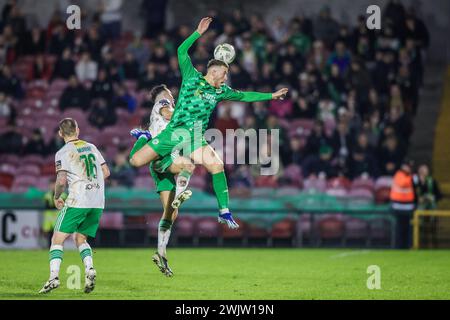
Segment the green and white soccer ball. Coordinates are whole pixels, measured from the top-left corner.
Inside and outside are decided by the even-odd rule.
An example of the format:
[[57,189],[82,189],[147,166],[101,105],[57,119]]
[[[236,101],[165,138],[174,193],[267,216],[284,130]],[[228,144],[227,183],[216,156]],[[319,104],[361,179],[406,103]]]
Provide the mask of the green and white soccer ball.
[[224,43],[217,46],[214,51],[214,57],[215,59],[223,61],[229,64],[234,61],[235,55],[235,50],[233,46],[229,44],[225,43]]

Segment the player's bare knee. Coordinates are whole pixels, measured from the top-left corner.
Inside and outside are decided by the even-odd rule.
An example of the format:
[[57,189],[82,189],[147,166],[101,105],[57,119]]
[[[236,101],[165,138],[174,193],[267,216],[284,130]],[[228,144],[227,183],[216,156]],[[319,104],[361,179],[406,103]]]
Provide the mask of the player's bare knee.
[[220,163],[210,164],[207,166],[206,167],[210,174],[214,174],[219,173],[223,171],[224,171],[224,165],[221,161]]
[[79,246],[87,241],[87,237],[84,235],[77,233],[75,236],[75,241],[77,246]]
[[188,173],[193,173],[194,169],[195,169],[195,165],[193,163],[189,162],[187,164],[186,162],[183,166],[183,170],[190,172]]

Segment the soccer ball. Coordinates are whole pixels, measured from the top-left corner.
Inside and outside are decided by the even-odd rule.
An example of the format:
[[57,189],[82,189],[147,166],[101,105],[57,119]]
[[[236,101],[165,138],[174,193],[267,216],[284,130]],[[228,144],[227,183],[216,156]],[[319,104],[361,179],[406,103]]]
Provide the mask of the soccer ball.
[[217,46],[214,51],[214,57],[216,60],[220,60],[228,64],[229,64],[234,61],[235,55],[235,50],[233,46],[229,44],[225,43],[224,43]]

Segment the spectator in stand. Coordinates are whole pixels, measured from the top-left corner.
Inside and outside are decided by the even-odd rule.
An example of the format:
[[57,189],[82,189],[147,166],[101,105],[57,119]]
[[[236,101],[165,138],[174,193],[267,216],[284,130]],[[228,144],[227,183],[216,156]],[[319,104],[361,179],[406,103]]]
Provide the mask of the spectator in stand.
[[351,179],[356,178],[364,174],[366,174],[373,178],[378,177],[378,170],[376,162],[371,149],[369,145],[367,134],[363,133],[359,133],[356,142],[355,146],[352,148],[351,153],[349,158],[349,162],[347,166],[349,170],[348,174]]
[[300,137],[296,136],[293,136],[289,141],[289,148],[285,148],[283,153],[282,154],[282,160],[283,164],[285,167],[291,164],[295,164],[296,165],[301,166],[306,157],[305,150],[305,146]]
[[98,61],[101,59],[101,50],[105,43],[104,39],[100,36],[97,25],[94,25],[90,26],[87,33],[85,34],[84,39],[84,45],[87,51],[90,53],[93,60]]
[[122,65],[122,69],[123,73],[125,79],[130,80],[137,80],[139,76],[139,65],[137,61],[134,58],[133,54],[129,52],[127,52],[125,56],[125,60]]
[[142,42],[142,36],[140,32],[136,31],[134,35],[133,41],[128,45],[127,50],[128,53],[131,53],[135,61],[137,61],[139,65],[139,71],[141,72],[145,70],[146,64],[148,62],[150,55],[149,49],[146,44]]
[[138,89],[143,90],[147,89],[148,90],[157,84],[160,83],[160,79],[156,69],[156,64],[151,62],[147,64],[146,71],[145,73],[141,75],[139,81],[138,85]]
[[331,15],[330,9],[329,7],[325,7],[320,10],[319,17],[314,24],[314,31],[315,35],[318,40],[322,40],[327,48],[331,48],[333,44],[339,35],[339,25],[334,19]]
[[293,106],[293,115],[292,113],[293,118],[301,118],[312,119],[316,117],[316,111],[314,108],[314,106],[307,102],[307,101],[304,96],[299,96],[296,100]]
[[26,155],[39,155],[43,156],[43,157],[47,155],[47,148],[40,128],[37,128],[33,130],[32,135],[30,139],[25,146],[23,152]]
[[272,130],[278,130],[280,148],[284,148],[288,147],[288,141],[289,141],[287,133],[285,128],[284,128],[280,125],[279,120],[276,116],[272,115],[269,114],[266,121],[266,125],[263,127],[268,130],[268,135],[272,135],[271,136],[275,134]]
[[166,14],[166,9],[168,1],[166,0],[157,0],[147,1],[143,0],[141,4],[141,8],[145,19],[145,36],[149,38],[154,38],[157,34],[158,30],[162,30],[165,26]]
[[91,98],[94,99],[100,98],[106,100],[106,103],[109,104],[112,102],[113,96],[113,85],[112,81],[108,79],[107,73],[105,69],[100,69],[98,73],[97,79],[93,82],[91,87],[90,94]]
[[7,125],[6,129],[0,136],[0,154],[13,154],[18,155],[22,154],[23,148],[23,137],[20,133],[17,126],[13,121]]
[[320,175],[325,174],[326,178],[330,178],[335,177],[338,173],[337,168],[332,164],[333,150],[330,146],[326,145],[321,145],[318,155],[308,156],[303,163],[302,168],[303,174],[304,172],[304,177],[308,178],[312,176],[316,177]]
[[42,54],[45,52],[46,46],[45,36],[43,31],[39,28],[38,27],[34,27],[31,31],[27,32],[26,39],[24,42],[23,49],[23,53],[26,55],[31,55]]
[[402,146],[399,145],[398,140],[394,135],[389,135],[386,139],[384,143],[379,151],[379,161],[380,171],[381,175],[386,175],[393,176],[397,170],[399,170],[400,166],[405,155],[404,151],[402,150]]
[[17,115],[15,109],[11,104],[8,98],[4,92],[0,92],[0,118],[2,118],[7,119],[7,123],[11,123],[15,121]]
[[113,101],[114,108],[121,108],[126,109],[129,113],[133,113],[136,110],[137,106],[137,100],[129,93],[124,85],[118,85],[117,88],[116,94],[114,98],[114,103]]
[[348,160],[352,146],[352,139],[349,128],[347,122],[343,121],[339,121],[330,140],[330,144],[334,151],[334,156],[337,160],[340,167],[344,167]]
[[49,43],[48,53],[59,56],[63,53],[64,49],[68,47],[72,47],[73,42],[74,38],[74,34],[72,31],[68,31],[65,24],[61,22],[61,23],[54,26],[52,30],[52,34]]
[[90,54],[89,52],[84,52],[81,57],[81,58],[76,65],[75,69],[78,80],[83,83],[83,82],[88,81],[94,81],[97,77],[98,65],[95,61],[91,59]]
[[[273,114],[279,118],[289,118],[292,116],[293,110],[293,103],[289,96],[282,100],[274,100],[269,102],[269,113]],[[276,90],[281,89],[281,86],[277,86]]]
[[119,38],[121,31],[122,15],[121,10],[122,4],[122,0],[101,0],[101,12],[100,16],[102,36],[107,40],[114,40]]
[[[414,176],[414,181],[417,199],[417,208],[420,210],[431,210],[436,209],[438,202],[442,199],[442,195],[438,183],[431,175],[427,165],[423,164],[418,168],[418,174]],[[437,225],[438,221],[437,217],[432,216],[428,217],[424,217],[424,229],[430,232],[425,233],[425,237],[420,237],[428,243],[429,247],[437,247]]]
[[391,126],[395,129],[396,135],[400,138],[402,143],[409,144],[409,140],[413,130],[411,121],[409,117],[398,107],[391,107],[387,117],[384,123],[385,126]]
[[425,163],[419,166],[417,174],[414,178],[416,187],[416,191],[417,199],[418,209],[426,210],[430,210],[435,209],[439,200],[443,197],[438,184],[436,180],[431,176],[429,168]]
[[33,64],[33,70],[32,79],[43,79],[48,81],[52,76],[52,66],[45,60],[45,56],[43,54],[40,54],[36,55],[35,60]]
[[312,131],[307,140],[306,150],[307,154],[314,155],[318,155],[321,146],[326,145],[331,145],[331,144],[328,137],[326,136],[324,128],[323,122],[319,120],[316,120],[313,127]]
[[24,92],[20,81],[19,78],[12,74],[12,72],[9,66],[5,65],[4,64],[1,68],[0,81],[0,90],[8,95],[17,99],[22,99],[24,95]]
[[120,147],[114,159],[111,169],[111,175],[109,179],[112,187],[118,186],[122,185],[130,188],[133,186],[135,178],[137,174],[133,167],[129,164],[127,148],[125,147]]
[[332,64],[336,64],[339,68],[339,72],[341,76],[346,76],[348,71],[351,64],[351,58],[350,54],[345,45],[342,41],[338,41],[335,46],[335,51],[332,52],[330,56],[328,61],[328,65],[331,66]]
[[80,108],[83,110],[88,110],[90,103],[89,97],[89,93],[82,84],[79,83],[76,76],[72,75],[69,80],[68,86],[64,90],[61,96],[59,105],[61,112],[69,108],[74,107]]
[[119,66],[116,60],[114,59],[111,47],[106,46],[102,48],[102,52],[101,59],[99,63],[99,69],[103,69],[107,72],[108,77],[111,81],[116,82],[120,81],[120,79],[118,75],[118,72]]
[[47,145],[47,154],[49,155],[53,155],[64,146],[65,143],[63,139],[59,136],[58,131],[59,133],[59,127],[58,127],[56,128],[55,128],[53,136],[49,143]]
[[88,120],[91,125],[101,130],[106,127],[114,125],[117,121],[117,116],[114,108],[108,107],[108,100],[100,98],[93,101],[91,109],[89,113]]
[[69,47],[66,47],[63,52],[62,55],[57,61],[53,70],[53,74],[52,78],[58,78],[67,79],[71,76],[75,74],[75,63],[72,58],[71,55],[72,55],[71,51]]
[[230,104],[226,103],[221,105],[218,118],[215,122],[215,123],[214,127],[220,131],[224,136],[224,138],[226,134],[226,130],[229,129],[235,130],[239,128],[239,124],[238,124],[237,120],[231,117],[231,109]]

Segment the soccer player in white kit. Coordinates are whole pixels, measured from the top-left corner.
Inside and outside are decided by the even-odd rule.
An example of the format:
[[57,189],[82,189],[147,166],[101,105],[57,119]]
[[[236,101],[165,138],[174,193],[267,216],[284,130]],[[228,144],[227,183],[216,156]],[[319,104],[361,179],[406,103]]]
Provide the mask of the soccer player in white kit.
[[[158,251],[153,255],[152,259],[162,273],[169,277],[174,274],[168,265],[166,248],[171,234],[171,228],[178,214],[178,209],[182,203],[190,198],[193,193],[187,187],[195,166],[189,158],[181,156],[178,150],[175,151],[163,158],[150,163],[149,169],[153,178],[163,206],[163,216],[159,223],[158,238]],[[174,99],[170,90],[164,84],[153,87],[150,93],[150,97],[154,104],[150,117],[150,122],[148,130],[136,129],[131,130],[130,134],[136,138],[137,140],[130,154],[130,158],[150,140],[164,130],[170,121],[174,110]]]
[[[59,272],[61,263],[63,259],[63,249],[64,241],[73,233],[75,241],[85,268],[85,283],[84,292],[89,293],[95,288],[96,272],[93,265],[92,250],[87,241],[88,236],[95,237],[104,207],[105,200],[104,181],[110,174],[109,168],[99,150],[92,144],[79,139],[79,129],[76,121],[71,118],[64,118],[59,125],[59,135],[65,140],[65,145],[56,153],[55,164],[57,176],[55,186],[54,202],[56,207],[60,211],[55,226],[50,249],[50,275],[49,279],[39,293],[47,293],[59,286]],[[68,184],[68,196],[65,201],[60,197]]]

